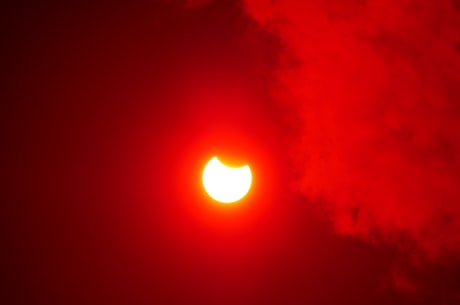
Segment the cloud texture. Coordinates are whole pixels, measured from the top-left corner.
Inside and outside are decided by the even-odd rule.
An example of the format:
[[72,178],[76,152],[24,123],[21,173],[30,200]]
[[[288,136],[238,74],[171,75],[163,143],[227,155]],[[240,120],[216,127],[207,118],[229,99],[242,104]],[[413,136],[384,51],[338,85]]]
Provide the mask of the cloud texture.
[[288,112],[293,114],[288,119],[299,132],[293,137],[291,145],[293,165],[297,173],[296,187],[310,199],[320,199],[330,211],[335,227],[339,233],[356,235],[371,240],[393,242],[410,251],[414,250],[431,258],[460,253],[460,2],[444,0],[437,1],[393,0],[314,0],[310,1],[290,0],[279,1],[261,0],[245,0],[245,9],[258,23],[279,36],[285,48],[280,54],[280,67],[275,72],[276,83],[271,93]]

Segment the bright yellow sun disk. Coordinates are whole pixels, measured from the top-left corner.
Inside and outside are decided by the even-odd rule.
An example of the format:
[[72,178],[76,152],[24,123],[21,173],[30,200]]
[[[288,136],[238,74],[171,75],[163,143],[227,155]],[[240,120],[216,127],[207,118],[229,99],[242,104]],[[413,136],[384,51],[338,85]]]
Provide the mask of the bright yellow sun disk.
[[222,203],[233,203],[243,198],[248,192],[252,184],[252,175],[250,167],[248,165],[237,168],[227,166],[221,163],[217,157],[213,157],[205,166],[202,177],[202,183],[207,193],[215,200]]

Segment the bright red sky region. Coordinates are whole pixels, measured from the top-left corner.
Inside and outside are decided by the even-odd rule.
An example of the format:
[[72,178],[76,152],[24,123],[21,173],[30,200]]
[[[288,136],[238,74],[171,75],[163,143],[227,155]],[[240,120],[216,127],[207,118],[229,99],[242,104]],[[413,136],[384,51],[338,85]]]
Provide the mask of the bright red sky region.
[[459,118],[460,60],[458,45],[460,37],[460,17],[456,1],[376,1],[334,1],[247,1],[246,6],[256,20],[277,33],[296,64],[282,66],[275,72],[280,84],[273,94],[292,110],[301,122],[300,135],[293,145],[294,160],[301,169],[297,188],[309,197],[323,197],[331,205],[336,228],[341,232],[361,235],[372,238],[376,234],[392,242],[403,236],[411,239],[429,256],[443,255],[445,251],[460,252],[460,181],[458,157],[460,128]]
[[[2,194],[4,285],[0,304],[307,304],[318,305],[351,304],[460,304],[460,174],[459,170],[460,116],[460,3],[455,0],[426,1],[404,0],[317,0],[305,1],[233,0],[159,1],[134,2],[14,3],[2,8],[3,53],[2,120],[2,172],[6,177]],[[253,178],[250,193],[235,204],[221,204],[211,199],[202,187],[202,170],[214,155],[231,167],[250,165]]]

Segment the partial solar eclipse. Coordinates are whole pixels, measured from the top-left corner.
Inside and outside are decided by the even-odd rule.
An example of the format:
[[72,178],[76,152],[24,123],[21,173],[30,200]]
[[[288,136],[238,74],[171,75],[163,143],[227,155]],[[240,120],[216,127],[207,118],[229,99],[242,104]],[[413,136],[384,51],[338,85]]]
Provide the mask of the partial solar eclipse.
[[250,167],[247,165],[236,168],[227,166],[221,162],[217,157],[213,157],[206,165],[203,171],[202,180],[203,185],[208,195],[218,202],[225,203],[233,203],[243,198],[247,194],[251,187],[252,183],[252,173]]

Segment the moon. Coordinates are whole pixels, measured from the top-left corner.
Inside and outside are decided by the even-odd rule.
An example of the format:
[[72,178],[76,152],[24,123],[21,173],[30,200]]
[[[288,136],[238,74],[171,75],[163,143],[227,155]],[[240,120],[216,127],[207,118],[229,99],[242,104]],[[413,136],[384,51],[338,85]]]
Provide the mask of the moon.
[[251,187],[252,183],[252,173],[249,165],[236,168],[227,166],[220,161],[217,157],[213,157],[206,165],[203,171],[202,177],[202,181],[204,188],[210,197],[219,202],[228,204],[235,202],[243,198],[247,194]]

